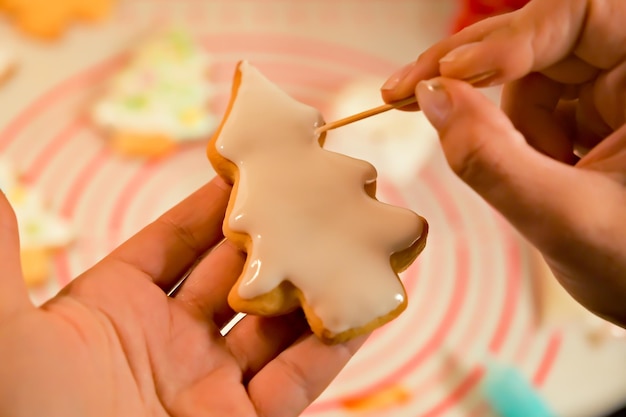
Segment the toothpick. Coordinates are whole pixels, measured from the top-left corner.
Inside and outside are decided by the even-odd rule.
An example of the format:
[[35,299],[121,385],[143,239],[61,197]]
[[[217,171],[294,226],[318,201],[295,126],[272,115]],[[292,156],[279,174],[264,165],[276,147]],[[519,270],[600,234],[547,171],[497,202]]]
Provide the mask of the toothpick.
[[316,135],[321,135],[323,132],[340,127],[368,117],[382,113],[392,109],[399,108],[416,103],[418,99],[414,96],[391,103],[386,104],[361,112],[336,121],[319,126],[315,131]]
[[[393,109],[397,109],[417,102],[417,99],[414,95],[405,99],[383,105],[355,114],[320,126],[315,129],[315,134],[319,136],[326,131],[338,128],[346,125]],[[470,84],[475,84],[493,77],[497,73],[494,71],[489,71],[466,79],[464,81]]]

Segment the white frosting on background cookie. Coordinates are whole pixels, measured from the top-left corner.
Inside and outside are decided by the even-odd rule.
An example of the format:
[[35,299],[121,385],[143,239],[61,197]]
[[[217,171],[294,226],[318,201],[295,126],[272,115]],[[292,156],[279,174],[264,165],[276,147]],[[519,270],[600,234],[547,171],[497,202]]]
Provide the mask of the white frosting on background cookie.
[[5,193],[15,212],[18,222],[21,248],[58,248],[68,244],[74,239],[74,233],[68,221],[57,215],[47,208],[40,193],[32,187],[26,186],[20,182],[10,164],[5,161],[0,161],[0,189]]
[[213,87],[209,80],[210,57],[188,32],[181,27],[172,27],[151,36],[134,50],[128,63],[110,82],[103,97],[97,102],[93,110],[93,118],[99,126],[129,133],[165,135],[176,141],[204,139],[213,131],[218,120],[208,111],[208,104],[213,94]]

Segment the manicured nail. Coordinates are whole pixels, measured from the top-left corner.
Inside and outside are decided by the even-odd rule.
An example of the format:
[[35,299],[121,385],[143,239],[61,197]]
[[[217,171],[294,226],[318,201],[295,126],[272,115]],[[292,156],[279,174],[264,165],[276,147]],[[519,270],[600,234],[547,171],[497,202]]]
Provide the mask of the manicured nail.
[[418,85],[416,91],[419,105],[423,112],[434,127],[438,130],[444,127],[447,123],[452,107],[451,99],[443,84],[436,79],[421,81]]
[[447,54],[439,60],[439,63],[444,63],[459,62],[471,58],[480,42],[474,42],[462,45],[454,49]]
[[393,90],[405,77],[411,70],[415,65],[415,60],[399,69],[394,74],[390,76],[388,80],[382,85],[381,90]]

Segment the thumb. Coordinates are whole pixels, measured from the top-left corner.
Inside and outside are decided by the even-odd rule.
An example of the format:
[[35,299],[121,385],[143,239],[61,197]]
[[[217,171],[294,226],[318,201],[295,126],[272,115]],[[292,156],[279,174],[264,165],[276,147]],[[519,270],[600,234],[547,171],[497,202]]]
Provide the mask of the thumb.
[[[622,325],[626,324],[626,308],[623,301],[626,296],[626,283],[623,278],[626,264],[622,251],[626,244],[626,224],[623,220],[624,190],[619,180],[623,177],[623,152],[603,159],[600,150],[590,155],[587,168],[571,166],[549,158],[530,147],[501,110],[468,84],[456,80],[440,78],[419,83],[416,92],[420,106],[439,134],[444,152],[451,167],[461,178],[510,221],[526,238],[540,250],[559,280],[573,297],[593,312]],[[625,144],[626,132],[619,131],[606,143]]]
[[447,161],[456,174],[498,209],[508,213],[508,204],[514,192],[516,198],[530,199],[535,194],[534,190],[528,195],[527,183],[544,176],[539,170],[544,169],[549,161],[539,155],[531,148],[502,111],[470,85],[461,81],[441,77],[419,83],[415,92],[420,106],[425,115],[438,132]]
[[470,85],[461,81],[443,78],[437,78],[432,80],[419,82],[416,92],[420,106],[429,120],[438,131],[442,147],[449,164],[456,174],[502,214],[544,254],[555,259],[571,252],[576,245],[587,246],[573,239],[561,239],[562,236],[578,235],[582,239],[598,232],[585,230],[589,223],[581,221],[581,212],[593,219],[606,217],[606,204],[601,204],[601,199],[589,199],[603,189],[612,194],[611,185],[604,184],[605,178],[591,171],[578,169],[549,158],[532,148],[500,109]]
[[5,195],[0,190],[0,320],[31,304],[22,275],[20,256],[20,247],[17,220],[13,210]]

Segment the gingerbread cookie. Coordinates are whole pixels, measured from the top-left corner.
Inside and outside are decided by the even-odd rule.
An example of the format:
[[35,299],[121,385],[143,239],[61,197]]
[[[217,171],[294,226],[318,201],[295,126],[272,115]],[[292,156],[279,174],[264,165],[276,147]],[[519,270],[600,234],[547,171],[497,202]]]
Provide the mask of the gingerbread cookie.
[[371,331],[398,316],[406,306],[406,294],[398,274],[412,263],[425,246],[428,226],[424,218],[409,210],[380,202],[375,198],[376,172],[370,163],[326,150],[322,147],[325,137],[315,136],[315,127],[323,122],[319,111],[293,99],[246,62],[240,62],[236,71],[230,104],[218,130],[210,142],[206,153],[217,173],[234,184],[223,227],[225,235],[248,254],[244,270],[229,294],[229,303],[237,311],[266,316],[285,314],[301,306],[314,333],[326,343],[338,343]]
[[13,168],[5,161],[0,161],[0,189],[5,193],[15,212],[18,221],[21,249],[22,272],[27,286],[36,287],[46,283],[50,275],[51,259],[55,251],[67,246],[74,238],[74,233],[68,221],[53,213],[45,204],[40,194],[35,188],[27,186],[19,180]]
[[75,21],[95,21],[103,18],[110,13],[114,0],[0,0],[0,12],[5,12],[18,28],[26,33],[37,38],[46,39],[55,39],[62,35],[66,29]]
[[181,27],[172,27],[150,36],[138,46],[120,72],[114,76],[93,108],[92,117],[96,125],[103,129],[114,149],[125,155],[138,156],[162,156],[174,150],[182,143],[199,140],[208,139],[218,122],[208,108],[214,89],[209,79],[211,59],[202,46],[195,42],[191,34]]

